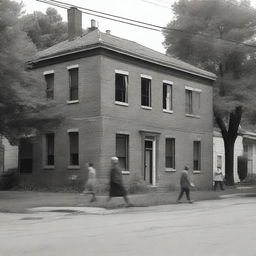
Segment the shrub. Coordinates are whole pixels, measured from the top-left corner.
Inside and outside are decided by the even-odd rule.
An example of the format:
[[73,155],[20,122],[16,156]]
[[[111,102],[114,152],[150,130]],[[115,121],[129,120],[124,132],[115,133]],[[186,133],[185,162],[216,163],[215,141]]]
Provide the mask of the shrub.
[[3,190],[8,190],[12,188],[12,187],[17,185],[18,183],[18,179],[17,170],[15,169],[11,169],[7,171],[2,173],[0,176],[0,189]]
[[147,183],[143,180],[142,179],[142,178],[135,175],[134,175],[130,181],[128,187],[128,193],[133,194],[147,192],[149,189]]
[[248,161],[246,156],[238,156],[238,174],[240,181],[243,181],[247,176],[247,171],[248,173],[247,167],[247,163]]

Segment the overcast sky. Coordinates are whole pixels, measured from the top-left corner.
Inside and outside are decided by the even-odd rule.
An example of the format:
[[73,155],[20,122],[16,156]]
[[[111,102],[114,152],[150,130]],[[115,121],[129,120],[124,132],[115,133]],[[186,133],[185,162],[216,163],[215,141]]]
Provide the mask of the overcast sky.
[[[94,10],[108,13],[157,25],[164,26],[172,19],[172,12],[171,7],[175,0],[58,0],[63,2],[83,7]],[[87,14],[83,14],[83,28],[90,26],[90,20],[94,19],[98,22],[100,31],[111,30],[111,34],[137,42],[153,49],[164,53],[164,48],[162,44],[164,38],[161,32],[157,32],[128,25],[92,16]],[[36,10],[44,12],[51,5],[32,0],[22,0],[26,13],[31,13]],[[55,7],[62,16],[65,22],[67,19],[66,9]],[[252,0],[251,3],[256,7],[256,0]],[[17,2],[21,2],[21,0],[16,0]]]

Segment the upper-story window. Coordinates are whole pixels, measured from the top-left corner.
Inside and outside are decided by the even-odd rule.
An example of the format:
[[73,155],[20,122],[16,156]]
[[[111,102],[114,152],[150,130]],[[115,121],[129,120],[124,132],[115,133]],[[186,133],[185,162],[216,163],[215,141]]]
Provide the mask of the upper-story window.
[[173,109],[173,98],[172,87],[172,83],[167,81],[163,81],[163,109],[167,111],[172,111]]
[[79,71],[78,65],[76,65],[68,67],[69,79],[69,100],[72,101],[78,100],[79,86],[79,75],[78,71]]
[[128,103],[128,77],[129,73],[125,71],[116,70],[115,73],[115,101],[117,102]]
[[52,70],[53,71],[48,71],[44,72],[44,75],[46,83],[46,98],[49,99],[53,99],[54,97],[54,71]]
[[151,80],[152,78],[148,76],[144,75],[141,75],[141,106],[147,107],[151,107]]
[[190,87],[186,87],[185,90],[185,102],[186,106],[185,108],[186,114],[191,115],[199,115],[200,105],[200,96],[202,91],[199,89],[195,89]]

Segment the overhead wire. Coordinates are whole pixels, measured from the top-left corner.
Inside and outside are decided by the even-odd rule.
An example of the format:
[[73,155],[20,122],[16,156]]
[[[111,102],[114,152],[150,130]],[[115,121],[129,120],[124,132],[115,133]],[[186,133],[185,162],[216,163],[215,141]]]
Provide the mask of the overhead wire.
[[82,13],[114,21],[129,25],[135,26],[140,28],[147,29],[159,32],[166,32],[170,31],[171,32],[175,31],[176,32],[185,33],[189,35],[196,35],[205,38],[207,38],[207,40],[219,40],[238,45],[246,46],[247,47],[256,48],[256,45],[251,44],[230,39],[226,39],[218,37],[212,37],[212,35],[204,33],[196,33],[188,31],[182,29],[166,27],[161,26],[136,20],[134,19],[127,18],[120,16],[111,14],[104,12],[97,11],[87,8],[67,3],[62,1],[54,0],[36,0],[36,1],[49,4],[58,7],[66,9],[73,7],[80,9]]

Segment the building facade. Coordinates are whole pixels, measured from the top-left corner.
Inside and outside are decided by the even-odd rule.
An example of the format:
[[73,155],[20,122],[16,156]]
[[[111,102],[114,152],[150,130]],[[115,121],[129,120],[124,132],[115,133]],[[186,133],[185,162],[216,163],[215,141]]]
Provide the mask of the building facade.
[[[212,140],[213,127],[212,118],[213,114],[212,105],[212,84],[215,79],[215,75],[164,55],[131,41],[113,36],[109,33],[103,33],[93,26],[84,35],[74,38],[74,33],[70,39],[39,53],[36,59],[31,62],[32,72],[37,72],[40,78],[45,81],[45,88],[40,88],[49,100],[54,99],[56,104],[52,111],[62,113],[65,117],[63,124],[56,130],[48,131],[33,139],[20,141],[19,166],[23,182],[34,182],[49,186],[65,186],[73,176],[83,181],[87,179],[86,163],[90,162],[94,163],[100,182],[104,183],[108,182],[108,173],[110,166],[110,157],[118,156],[126,184],[135,179],[140,179],[152,186],[169,186],[174,188],[178,186],[178,180],[184,165],[190,165],[192,180],[200,188],[209,188],[212,184],[213,145]],[[75,20],[81,18],[78,10],[71,8]],[[80,31],[76,26],[81,22],[76,22],[68,27],[74,31]]]

